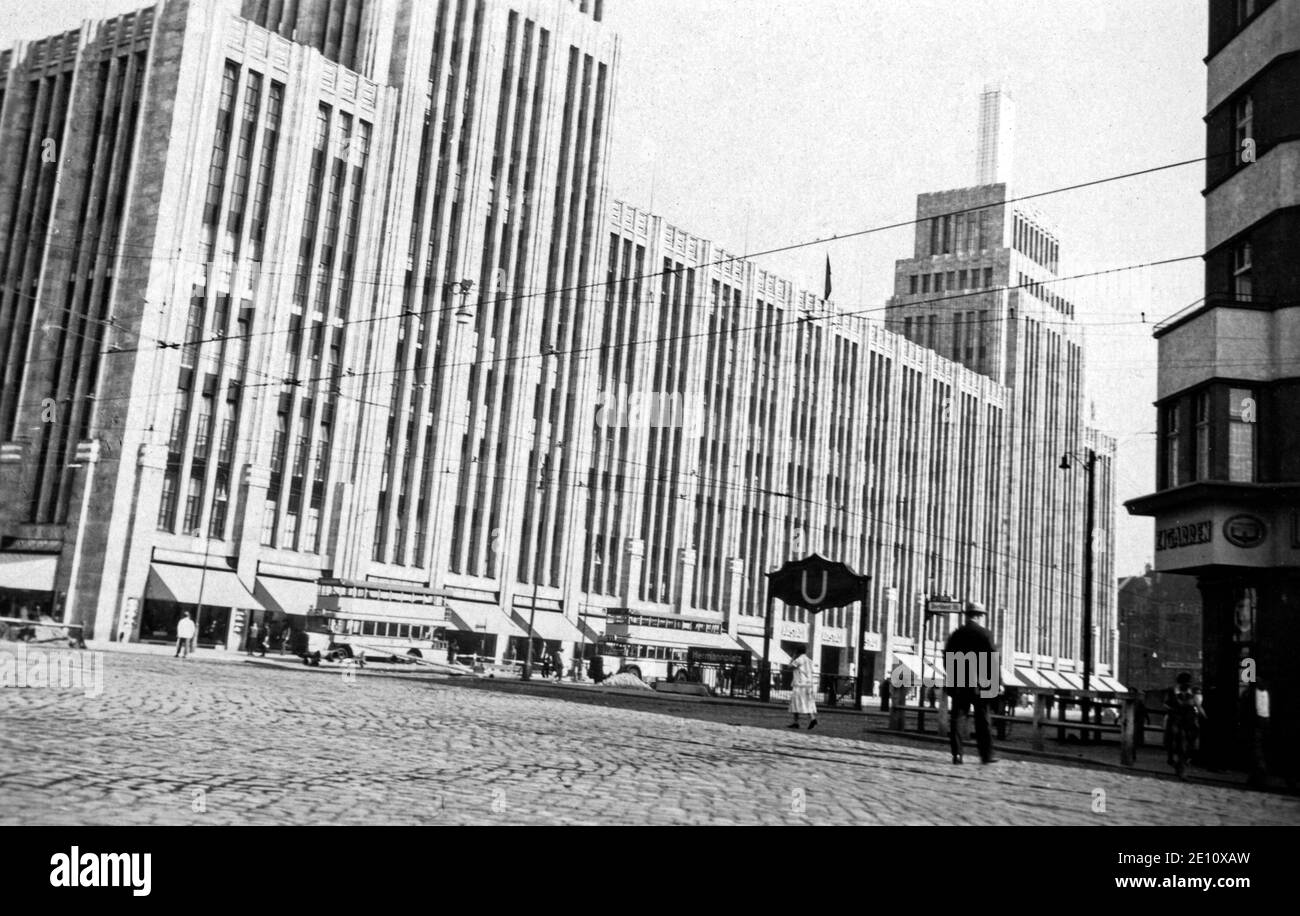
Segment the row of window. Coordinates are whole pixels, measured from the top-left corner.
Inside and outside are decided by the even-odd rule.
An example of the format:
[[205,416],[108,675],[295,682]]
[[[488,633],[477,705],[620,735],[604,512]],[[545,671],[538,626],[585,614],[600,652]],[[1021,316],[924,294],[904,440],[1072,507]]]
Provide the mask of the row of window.
[[322,584],[319,589],[319,594],[323,596],[338,597],[363,600],[374,600],[392,603],[408,603],[435,606],[443,606],[446,602],[439,596],[424,593],[399,590],[390,590],[378,587],[356,585]]
[[[1162,455],[1162,488],[1170,488],[1194,481],[1225,480],[1232,482],[1253,482],[1257,480],[1256,437],[1258,408],[1257,393],[1253,388],[1214,385],[1162,405],[1161,417]],[[1226,455],[1220,455],[1220,449],[1226,449]]]
[[927,294],[932,292],[957,291],[992,288],[994,284],[994,268],[985,266],[981,272],[980,268],[954,270],[923,274],[914,274],[909,276],[909,294]]
[[981,209],[938,216],[930,219],[929,255],[972,253],[982,251],[990,247],[991,238],[989,212]]
[[1211,0],[1210,4],[1209,53],[1211,57],[1225,46],[1242,30],[1272,4],[1275,0]]
[[395,639],[427,641],[433,640],[437,634],[437,628],[431,625],[408,624],[381,620],[365,620],[336,617],[329,619],[329,628],[338,635],[369,636]]
[[1018,275],[1018,288],[1025,290],[1050,306],[1062,314],[1073,317],[1074,313],[1074,307],[1073,303],[1051,291],[1048,285],[1035,280],[1029,276],[1022,273]]
[[[985,371],[988,357],[988,337],[984,330],[988,322],[988,310],[950,312],[944,318],[944,322],[954,327],[951,342],[951,359],[980,372]],[[940,315],[934,313],[926,315],[910,316],[903,318],[903,335],[911,340],[938,353],[941,345],[938,332]]]
[[599,654],[617,656],[632,659],[656,660],[686,663],[688,650],[683,647],[656,645],[630,644],[603,641],[597,644]]
[[1059,261],[1059,242],[1017,212],[1013,218],[1012,247],[1048,270],[1056,272]]
[[608,625],[622,625],[652,627],[671,630],[682,630],[694,632],[718,634],[723,632],[722,625],[717,623],[695,621],[680,619],[611,612],[608,616]]

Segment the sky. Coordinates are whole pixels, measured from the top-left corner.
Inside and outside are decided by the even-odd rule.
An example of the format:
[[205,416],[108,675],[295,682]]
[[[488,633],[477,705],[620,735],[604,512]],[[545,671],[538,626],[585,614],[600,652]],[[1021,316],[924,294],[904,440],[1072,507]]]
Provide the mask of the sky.
[[[753,252],[892,224],[914,217],[917,193],[973,185],[978,97],[984,85],[999,84],[1014,96],[1016,128],[1011,194],[1034,194],[1204,156],[1206,4],[1199,0],[910,0],[606,0],[607,21],[622,34],[609,172],[611,194],[735,252]],[[1060,231],[1062,276],[1110,270],[1103,276],[1060,282],[1055,289],[1074,302],[1084,330],[1088,394],[1097,426],[1120,441],[1116,465],[1117,575],[1139,574],[1152,555],[1152,522],[1128,516],[1120,503],[1154,489],[1155,322],[1203,295],[1201,261],[1117,270],[1202,253],[1204,243],[1203,164],[1194,164],[1038,198],[1034,204]],[[842,309],[879,308],[891,292],[894,260],[912,252],[912,228],[906,227],[818,244],[759,260],[764,266],[818,291],[827,254],[832,263],[836,304]],[[137,0],[0,1],[0,47],[145,5]]]

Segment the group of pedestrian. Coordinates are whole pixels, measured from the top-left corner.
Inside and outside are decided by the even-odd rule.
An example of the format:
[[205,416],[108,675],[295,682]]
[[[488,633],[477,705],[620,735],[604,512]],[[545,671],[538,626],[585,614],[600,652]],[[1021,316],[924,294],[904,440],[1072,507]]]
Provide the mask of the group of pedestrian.
[[541,665],[541,673],[543,678],[549,678],[553,675],[558,680],[562,680],[565,668],[563,656],[558,647],[548,653],[543,650],[543,657]]
[[[949,734],[953,764],[963,763],[962,727],[967,716],[974,712],[976,743],[981,761],[986,764],[994,762],[989,716],[990,705],[996,698],[986,698],[978,685],[962,686],[946,685],[944,690],[952,699]],[[808,730],[817,727],[816,688],[817,680],[815,663],[807,656],[805,646],[796,646],[790,666],[792,673],[789,709],[793,720],[787,728],[800,729],[800,716],[808,716]],[[997,650],[992,635],[980,622],[986,613],[977,605],[970,605],[965,613],[965,623],[950,635],[945,646],[945,654],[975,652],[977,658],[984,659]],[[881,680],[879,690],[882,711],[887,711],[890,703],[889,681]],[[937,693],[929,697],[932,706],[937,704]]]

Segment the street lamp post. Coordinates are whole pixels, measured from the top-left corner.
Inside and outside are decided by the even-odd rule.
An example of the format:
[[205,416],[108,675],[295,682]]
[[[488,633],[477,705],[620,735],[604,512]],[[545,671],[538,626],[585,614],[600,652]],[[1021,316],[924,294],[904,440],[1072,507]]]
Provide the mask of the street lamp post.
[[[204,562],[201,568],[200,585],[195,621],[195,636],[191,638],[190,652],[193,652],[197,644],[197,639],[201,632],[200,627],[203,604],[203,596],[206,578],[206,572],[210,550],[210,541],[204,540]],[[198,526],[191,532],[194,537],[199,538],[203,536],[202,527]]]
[[579,613],[580,651],[573,668],[572,675],[575,683],[583,680],[583,670],[585,662],[585,619],[587,615],[587,611],[584,605]]
[[[1090,691],[1093,666],[1093,618],[1095,507],[1095,483],[1097,456],[1095,449],[1089,448],[1083,461],[1087,484],[1086,488],[1083,587],[1083,683],[1085,692]],[[1083,721],[1087,723],[1090,711],[1089,697],[1085,696],[1081,704]],[[1060,470],[1071,470],[1071,454],[1062,455]]]
[[[522,674],[522,680],[530,680],[532,672],[534,627],[540,581],[539,569],[534,556],[533,569],[533,598],[529,616],[527,639],[527,650],[524,668]],[[538,469],[537,489],[539,502],[544,496],[549,460],[549,454],[543,461],[543,466]],[[548,362],[557,356],[553,347],[547,346],[542,355],[542,373],[545,373]],[[539,545],[535,545],[534,550],[537,551]],[[538,381],[544,382],[544,378]]]

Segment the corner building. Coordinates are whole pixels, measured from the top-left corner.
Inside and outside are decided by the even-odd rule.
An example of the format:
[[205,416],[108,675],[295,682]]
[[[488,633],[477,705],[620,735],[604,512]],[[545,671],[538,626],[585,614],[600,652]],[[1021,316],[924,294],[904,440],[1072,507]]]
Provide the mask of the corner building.
[[[0,237],[5,282],[0,297],[0,488],[0,596],[11,613],[47,613],[112,638],[168,638],[182,609],[200,614],[200,644],[237,647],[249,620],[283,621],[318,604],[317,579],[371,580],[393,586],[362,601],[398,598],[439,626],[448,621],[440,588],[461,577],[502,576],[495,535],[530,523],[510,514],[526,486],[517,468],[577,422],[568,396],[582,381],[541,374],[543,348],[583,346],[591,329],[583,293],[534,295],[544,289],[580,289],[595,269],[616,42],[602,24],[601,2],[353,0],[341,3],[167,0],[148,9],[11,49],[0,57]],[[522,431],[521,411],[540,403],[548,422]]]

